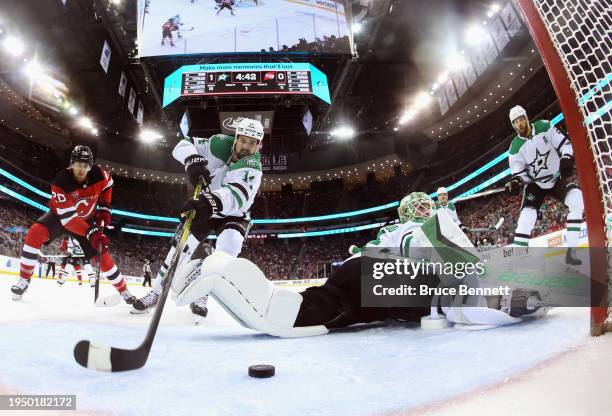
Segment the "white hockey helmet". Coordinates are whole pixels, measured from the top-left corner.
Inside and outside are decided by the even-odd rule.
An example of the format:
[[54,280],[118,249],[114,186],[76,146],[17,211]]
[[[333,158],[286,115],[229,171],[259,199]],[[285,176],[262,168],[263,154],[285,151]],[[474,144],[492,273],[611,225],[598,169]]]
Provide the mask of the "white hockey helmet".
[[522,116],[523,116],[527,119],[528,119],[526,110],[522,107],[518,105],[512,108],[509,113],[510,122],[513,123],[514,120]]
[[443,194],[448,194],[448,193],[445,187],[442,186],[437,189],[437,193],[438,195]]
[[263,126],[261,122],[257,120],[245,118],[242,118],[236,126],[235,131],[236,131],[235,136],[236,140],[240,136],[245,136],[250,137],[256,139],[260,143],[262,142],[264,135],[264,130]]

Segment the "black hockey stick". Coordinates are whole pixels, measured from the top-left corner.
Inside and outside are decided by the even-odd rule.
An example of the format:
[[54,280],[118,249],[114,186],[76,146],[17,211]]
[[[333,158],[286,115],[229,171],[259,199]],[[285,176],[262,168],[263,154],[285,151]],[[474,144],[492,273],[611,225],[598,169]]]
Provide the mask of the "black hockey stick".
[[101,271],[101,264],[102,248],[100,245],[98,248],[97,256],[97,260],[95,276],[94,297],[94,304],[96,304],[97,306],[99,294],[100,277]]
[[[142,367],[147,361],[156,332],[159,324],[166,300],[172,284],[172,280],[188,237],[195,214],[194,210],[190,211],[184,223],[178,228],[176,233],[179,237],[175,253],[166,277],[160,299],[143,342],[135,349],[123,349],[83,340],[78,342],[74,348],[74,357],[78,364],[89,369],[100,371],[116,372],[134,370]],[[194,198],[200,194],[202,187],[202,181],[195,187]]]

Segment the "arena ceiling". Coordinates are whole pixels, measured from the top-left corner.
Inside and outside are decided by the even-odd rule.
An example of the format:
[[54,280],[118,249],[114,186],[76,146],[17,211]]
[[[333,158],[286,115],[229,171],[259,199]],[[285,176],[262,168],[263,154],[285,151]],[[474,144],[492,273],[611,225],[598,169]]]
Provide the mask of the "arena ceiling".
[[[397,116],[412,95],[427,82],[436,63],[444,59],[445,47],[455,42],[450,29],[487,6],[485,2],[461,0],[414,1],[396,0],[372,0],[364,20],[364,30],[355,37],[359,57],[353,59],[345,56],[288,57],[294,61],[311,61],[328,74],[334,99],[331,107],[318,103],[307,103],[314,112],[315,135],[307,137],[300,120],[304,101],[293,101],[282,98],[228,99],[215,98],[189,104],[199,121],[197,134],[206,135],[218,131],[218,110],[273,109],[277,113],[269,151],[307,150],[311,141],[317,140],[317,133],[324,134],[341,122],[351,122],[358,131],[392,134],[390,121]],[[100,140],[112,143],[136,140],[138,129],[133,117],[127,114],[123,101],[116,91],[119,80],[103,71],[99,63],[102,43],[107,39],[114,53],[109,74],[117,73],[116,66],[125,68],[145,104],[145,123],[165,130],[164,135],[174,140],[179,113],[171,108],[163,112],[160,105],[163,79],[181,65],[199,62],[224,62],[245,57],[230,57],[150,58],[139,60],[135,55],[136,27],[136,0],[124,0],[117,6],[108,0],[68,0],[66,8],[61,0],[3,0],[1,25],[35,42],[38,59],[47,63],[58,77],[66,82],[75,101],[86,110],[101,128]],[[350,0],[354,16],[362,12],[363,0]],[[287,57],[265,55],[248,58],[257,61],[283,60]],[[18,68],[5,69],[3,76],[9,77]]]

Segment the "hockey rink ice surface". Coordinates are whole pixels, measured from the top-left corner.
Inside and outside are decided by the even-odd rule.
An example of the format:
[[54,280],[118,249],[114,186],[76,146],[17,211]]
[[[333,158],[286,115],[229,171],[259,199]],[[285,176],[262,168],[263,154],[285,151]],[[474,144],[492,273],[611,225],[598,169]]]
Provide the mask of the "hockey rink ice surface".
[[[281,339],[253,332],[236,324],[212,299],[209,303],[209,317],[196,327],[187,307],[177,308],[169,298],[148,362],[142,369],[125,373],[101,373],[81,368],[73,359],[73,346],[81,339],[102,341],[113,346],[133,348],[141,342],[152,314],[131,315],[126,304],[108,308],[95,308],[92,303],[92,289],[69,281],[61,288],[54,280],[34,279],[22,301],[12,301],[9,289],[15,280],[14,276],[0,275],[0,356],[0,392],[24,394],[76,394],[79,414],[146,415],[453,415],[493,414],[498,415],[607,415],[612,407],[612,336],[588,338],[588,309],[557,309],[545,318],[509,327],[485,331],[463,331],[452,329],[425,331],[416,326],[395,323],[385,327],[375,325],[348,329],[334,334],[302,339]],[[247,366],[263,363],[276,365],[276,376],[269,379],[254,379],[247,376]],[[109,285],[102,285],[101,295],[115,293]],[[130,286],[134,294],[143,295],[148,289]],[[59,414],[45,410],[44,415]]]
[[[214,0],[198,0],[192,4],[187,0],[152,0],[149,13],[145,14],[140,50],[142,56],[194,53],[255,52],[272,47],[278,51],[284,44],[291,46],[298,43],[300,38],[304,38],[308,42],[314,42],[316,37],[323,39],[323,35],[340,37],[346,35],[346,26],[345,17],[322,9],[303,5],[286,0],[261,0],[259,6],[236,6],[233,17],[227,9],[216,15]],[[170,18],[179,14],[182,22],[181,40],[174,32],[175,46],[161,45],[161,27]],[[186,29],[193,27],[191,31]]]

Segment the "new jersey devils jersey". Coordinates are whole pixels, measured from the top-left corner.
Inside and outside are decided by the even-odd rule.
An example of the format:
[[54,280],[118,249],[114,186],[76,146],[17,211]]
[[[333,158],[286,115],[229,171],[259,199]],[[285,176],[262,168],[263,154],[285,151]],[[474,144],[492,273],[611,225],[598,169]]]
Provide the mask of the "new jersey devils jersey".
[[62,225],[69,231],[78,235],[84,236],[89,228],[88,220],[94,216],[98,204],[110,207],[113,181],[111,175],[95,164],[88,173],[85,181],[81,184],[75,180],[69,168],[61,170],[56,176],[51,186],[52,196],[49,205],[51,212],[59,216]]

